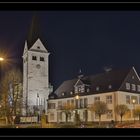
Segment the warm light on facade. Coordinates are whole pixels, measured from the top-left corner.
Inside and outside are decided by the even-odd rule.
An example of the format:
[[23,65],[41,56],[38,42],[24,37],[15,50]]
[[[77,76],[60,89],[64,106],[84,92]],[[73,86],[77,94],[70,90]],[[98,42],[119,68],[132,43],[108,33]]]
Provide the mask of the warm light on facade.
[[134,100],[133,98],[132,103],[135,104],[136,102],[135,98]]
[[77,94],[75,98],[78,99],[79,99],[79,96]]

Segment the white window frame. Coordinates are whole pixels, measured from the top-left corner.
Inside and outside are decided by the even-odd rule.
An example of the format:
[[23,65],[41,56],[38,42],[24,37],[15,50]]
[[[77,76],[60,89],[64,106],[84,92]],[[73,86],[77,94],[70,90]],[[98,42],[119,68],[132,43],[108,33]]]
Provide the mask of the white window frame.
[[[132,102],[131,101],[130,95],[126,95],[126,104],[129,104]],[[127,96],[128,98],[129,96],[129,103],[128,102]]]
[[135,84],[131,84],[133,92],[134,91],[136,91],[136,85]]
[[127,82],[126,85],[126,89],[129,90],[130,90],[130,83]]
[[96,89],[96,91],[99,91],[99,86],[97,86]]
[[[108,104],[112,104],[112,95],[107,95],[106,98],[106,103]],[[111,98],[110,99],[110,97],[111,97]]]
[[140,85],[137,85],[137,91],[140,92]]
[[[54,113],[50,113],[50,120],[53,121],[55,117]],[[53,117],[52,118],[52,116],[53,116]]]
[[94,96],[94,102],[99,101],[100,101],[100,96],[96,96],[95,98]]
[[112,85],[109,85],[108,88],[111,89],[112,87]]

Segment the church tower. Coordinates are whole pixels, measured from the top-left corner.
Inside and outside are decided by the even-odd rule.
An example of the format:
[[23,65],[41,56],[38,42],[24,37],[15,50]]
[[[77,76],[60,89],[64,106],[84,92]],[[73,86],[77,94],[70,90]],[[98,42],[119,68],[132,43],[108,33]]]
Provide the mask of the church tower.
[[49,53],[46,48],[46,41],[43,42],[42,38],[41,37],[38,21],[38,19],[35,15],[32,20],[32,22],[28,36],[27,41],[26,39],[24,48],[23,57],[23,104],[24,108],[23,111],[23,115],[33,114],[37,112],[38,114],[38,111],[41,115],[42,111],[48,112],[47,111],[47,106],[48,96],[50,92],[49,79]]

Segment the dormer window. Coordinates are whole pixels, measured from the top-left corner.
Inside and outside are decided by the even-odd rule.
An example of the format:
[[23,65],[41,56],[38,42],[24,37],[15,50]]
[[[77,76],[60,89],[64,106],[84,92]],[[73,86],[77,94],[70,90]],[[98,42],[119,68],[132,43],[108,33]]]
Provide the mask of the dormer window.
[[76,86],[75,89],[75,93],[81,93],[85,92],[85,86],[83,85],[79,85],[81,86]]
[[99,91],[99,87],[100,86],[96,87],[96,91]]
[[72,95],[73,93],[71,90],[70,94]]
[[32,56],[32,60],[37,60],[37,57],[36,56]]
[[130,83],[126,83],[126,89],[129,90],[130,90]]
[[140,85],[137,85],[137,91],[140,92]]
[[136,91],[136,85],[134,84],[132,84],[132,90],[135,91]]
[[78,87],[75,87],[75,93],[78,93]]
[[134,79],[134,76],[132,76],[132,79]]
[[111,89],[112,87],[112,85],[109,85],[108,88]]
[[87,92],[91,91],[89,90],[91,89],[87,88]]

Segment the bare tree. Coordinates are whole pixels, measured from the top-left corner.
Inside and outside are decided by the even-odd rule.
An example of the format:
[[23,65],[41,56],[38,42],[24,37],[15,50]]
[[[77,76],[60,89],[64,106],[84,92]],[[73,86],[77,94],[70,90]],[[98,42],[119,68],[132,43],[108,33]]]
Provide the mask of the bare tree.
[[119,115],[120,115],[121,119],[121,123],[122,123],[122,119],[123,117],[129,110],[127,106],[128,105],[121,104],[119,106],[118,104],[115,108],[116,113]]
[[63,113],[64,111],[66,119],[66,124],[68,121],[68,117],[71,116],[72,112],[75,108],[74,104],[72,104],[64,103],[62,106],[61,110],[62,110]]
[[108,109],[107,104],[104,102],[100,101],[96,101],[93,105],[92,103],[90,107],[89,108],[89,109],[91,112],[95,112],[95,114],[99,116],[99,125],[100,127],[101,120],[101,116],[106,113],[107,113]]
[[140,106],[139,106],[135,109],[134,114],[134,115],[139,117],[139,123],[140,121]]
[[11,123],[13,120],[12,116],[15,116],[20,113],[21,110],[20,109],[22,103],[21,99],[22,95],[22,74],[20,70],[15,68],[14,68],[10,70],[5,74],[5,75],[2,81],[2,96],[1,98],[2,108],[4,108],[5,112],[4,110],[4,115],[7,117],[8,123]]

